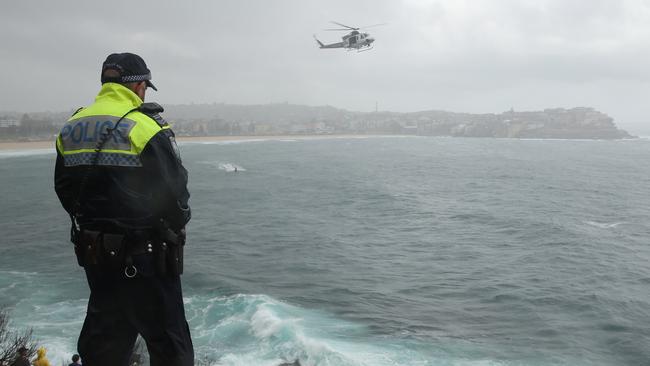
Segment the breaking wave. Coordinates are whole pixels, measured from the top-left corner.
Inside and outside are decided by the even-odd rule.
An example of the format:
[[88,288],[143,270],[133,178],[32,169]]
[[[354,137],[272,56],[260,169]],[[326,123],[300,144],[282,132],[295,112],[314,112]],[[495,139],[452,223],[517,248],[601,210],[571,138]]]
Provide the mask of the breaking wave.
[[218,297],[195,296],[186,300],[187,316],[193,330],[193,338],[197,354],[208,358],[213,365],[234,366],[255,365],[276,366],[282,363],[297,360],[304,366],[314,365],[333,366],[433,365],[433,360],[407,347],[371,343],[358,336],[365,333],[363,326],[353,324],[313,310],[308,310],[282,302],[265,295],[238,295]]

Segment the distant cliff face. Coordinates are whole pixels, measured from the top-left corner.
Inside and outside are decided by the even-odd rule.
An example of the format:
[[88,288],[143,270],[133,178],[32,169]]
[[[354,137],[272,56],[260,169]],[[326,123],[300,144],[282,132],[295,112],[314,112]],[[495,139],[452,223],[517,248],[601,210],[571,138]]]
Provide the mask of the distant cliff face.
[[592,108],[584,108],[562,109],[558,108],[534,112],[517,112],[511,111],[498,114],[464,114],[434,111],[411,114],[409,119],[412,126],[417,126],[417,134],[428,135],[439,135],[473,137],[541,138],[578,139],[615,139],[632,137],[626,132],[617,128],[611,117]]
[[282,134],[316,134],[339,133],[378,134],[409,134],[437,136],[520,138],[597,139],[615,139],[632,137],[626,132],[617,128],[611,117],[592,108],[550,109],[533,112],[520,112],[510,111],[499,114],[473,114],[438,111],[426,111],[410,113],[380,112],[352,112],[327,106],[315,107],[287,104],[276,104],[247,106],[222,104],[169,106],[165,115],[176,121],[175,127],[182,134],[194,135],[209,134],[248,134],[259,135]]

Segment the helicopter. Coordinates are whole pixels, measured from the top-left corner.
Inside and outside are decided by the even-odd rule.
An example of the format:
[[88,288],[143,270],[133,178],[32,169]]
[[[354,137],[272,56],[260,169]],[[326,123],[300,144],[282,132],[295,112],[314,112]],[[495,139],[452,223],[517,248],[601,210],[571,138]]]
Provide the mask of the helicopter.
[[342,37],[342,42],[327,44],[323,43],[314,36],[315,39],[321,49],[338,48],[344,48],[349,51],[355,49],[359,52],[367,51],[373,48],[372,43],[376,40],[367,33],[359,32],[360,29],[364,29],[387,24],[385,23],[378,24],[362,27],[352,27],[337,22],[332,21],[330,22],[344,28],[335,29],[324,29],[327,31],[351,31]]

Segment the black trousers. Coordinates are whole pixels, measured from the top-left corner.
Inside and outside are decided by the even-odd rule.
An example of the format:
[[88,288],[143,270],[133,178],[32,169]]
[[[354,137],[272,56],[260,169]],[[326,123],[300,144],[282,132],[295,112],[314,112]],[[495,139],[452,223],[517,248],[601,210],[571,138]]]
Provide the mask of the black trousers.
[[105,269],[94,267],[86,267],[86,274],[90,289],[90,296],[86,316],[78,342],[78,350],[84,366],[127,366],[138,334],[144,338],[149,354],[151,366],[188,366],[194,364],[194,353],[188,325],[186,321],[182,296],[180,276],[160,276],[155,274],[154,267],[147,255],[134,257],[134,264],[139,273],[133,278],[128,278],[122,274],[107,274]]

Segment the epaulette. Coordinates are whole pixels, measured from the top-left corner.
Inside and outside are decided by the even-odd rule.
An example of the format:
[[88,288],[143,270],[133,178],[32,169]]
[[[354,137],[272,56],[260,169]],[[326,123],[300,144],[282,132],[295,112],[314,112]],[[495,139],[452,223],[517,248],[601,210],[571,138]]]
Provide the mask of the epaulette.
[[164,108],[157,103],[153,102],[149,102],[147,103],[142,103],[140,107],[139,106],[139,111],[153,119],[160,127],[164,127],[168,125],[168,124],[160,114],[164,111]]
[[70,117],[70,118],[77,114],[77,113],[83,109],[85,108],[83,107],[79,107]]

